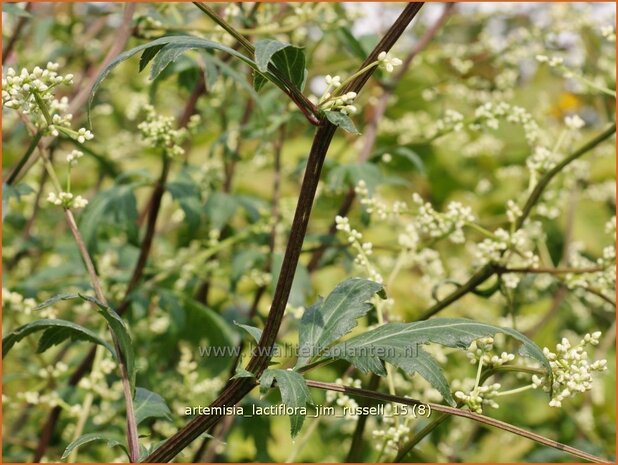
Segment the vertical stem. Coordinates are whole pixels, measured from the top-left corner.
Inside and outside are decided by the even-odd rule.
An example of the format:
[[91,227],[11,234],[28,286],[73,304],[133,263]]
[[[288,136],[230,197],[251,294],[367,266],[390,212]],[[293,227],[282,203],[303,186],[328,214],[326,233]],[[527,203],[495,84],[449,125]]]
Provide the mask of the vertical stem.
[[[138,436],[133,404],[133,394],[129,379],[129,375],[117,339],[112,331],[111,333],[118,359],[123,389],[126,411],[127,438],[130,460],[133,464],[139,460],[139,449]],[[81,256],[87,270],[97,298],[102,303],[107,305],[107,301],[103,293],[100,281],[89,253],[70,209],[64,208],[65,218],[77,245]]]
[[[274,345],[287,303],[299,258],[324,160],[337,127],[326,121],[323,126],[318,127],[313,140],[286,249],[270,311],[254,357],[250,360],[247,369],[259,377],[270,361],[270,350]],[[170,461],[200,435],[214,426],[222,418],[218,413],[196,417],[145,459],[147,463]],[[421,8],[423,3],[409,3],[389,29],[359,69],[376,60],[381,51],[389,51]],[[251,377],[231,380],[211,406],[227,406],[234,405],[244,398],[254,387]],[[373,67],[347,86],[346,91],[359,92],[371,75]]]

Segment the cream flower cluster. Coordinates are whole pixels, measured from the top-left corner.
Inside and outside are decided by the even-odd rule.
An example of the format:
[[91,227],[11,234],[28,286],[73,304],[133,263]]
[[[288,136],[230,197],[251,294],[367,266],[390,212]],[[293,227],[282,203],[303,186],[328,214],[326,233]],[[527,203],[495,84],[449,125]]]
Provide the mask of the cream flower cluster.
[[168,117],[157,114],[153,106],[147,104],[144,108],[146,115],[146,119],[137,126],[144,141],[152,147],[163,149],[171,157],[176,157],[184,155],[184,150],[181,145],[187,135],[185,129],[175,129],[175,121],[173,117]]
[[513,251],[515,255],[521,259],[517,266],[523,266],[534,267],[538,266],[539,258],[529,249],[532,245],[531,238],[527,230],[521,229],[512,233],[501,228],[499,228],[493,232],[494,237],[484,239],[481,243],[477,244],[476,257],[481,263],[488,263],[488,262],[506,265],[513,254],[505,253],[508,251]]
[[336,229],[347,235],[347,239],[351,246],[356,250],[357,254],[354,260],[355,264],[362,268],[364,268],[369,278],[374,281],[379,283],[383,283],[383,277],[374,265],[370,261],[368,257],[373,253],[373,244],[370,242],[362,242],[363,236],[359,231],[351,227],[348,218],[337,215],[335,219]]
[[445,213],[440,213],[435,210],[429,202],[425,202],[419,194],[414,193],[412,197],[413,202],[417,205],[417,211],[414,222],[416,229],[422,234],[431,238],[437,238],[448,237],[451,242],[459,244],[465,242],[463,228],[466,224],[475,220],[475,218],[470,207],[465,206],[459,202],[450,202],[447,207]]
[[563,338],[556,346],[555,353],[547,348],[543,349],[544,355],[549,359],[553,377],[553,383],[550,387],[547,376],[540,376],[534,375],[532,379],[533,386],[537,388],[542,387],[546,392],[552,391],[553,395],[548,405],[555,407],[561,407],[563,401],[579,392],[586,392],[592,388],[593,374],[607,370],[607,360],[598,360],[591,363],[588,360],[587,346],[598,346],[601,335],[600,331],[586,334],[577,345],[573,346],[567,338]]
[[467,406],[470,410],[479,414],[483,414],[483,407],[488,406],[494,408],[499,408],[499,404],[494,399],[499,393],[501,386],[498,382],[487,386],[476,386],[467,394],[462,390],[456,390],[453,396]]
[[13,109],[27,115],[36,127],[43,130],[48,134],[55,137],[59,136],[60,132],[82,143],[93,138],[93,134],[85,128],[81,128],[77,131],[70,129],[72,114],[68,113],[68,99],[64,97],[58,101],[54,96],[54,91],[57,86],[73,83],[73,75],[69,74],[62,76],[58,74],[59,63],[48,62],[44,70],[37,66],[31,72],[24,68],[18,73],[12,68],[8,68],[2,80],[2,101],[3,107]]
[[79,159],[83,157],[84,153],[78,150],[73,150],[67,155],[66,160],[69,165],[74,166],[76,165]]
[[2,101],[3,107],[20,110],[25,114],[30,114],[39,111],[36,96],[49,105],[54,99],[52,90],[57,86],[63,84],[69,85],[73,83],[73,74],[62,76],[57,73],[60,64],[49,62],[44,70],[37,66],[31,72],[24,68],[18,73],[14,68],[8,68],[2,80]]
[[409,436],[412,430],[413,420],[411,413],[404,417],[399,413],[394,412],[392,404],[386,404],[384,408],[384,415],[382,419],[382,428],[377,428],[372,431],[372,437],[377,440],[375,446],[376,450],[383,450],[384,454],[389,455],[396,454],[400,446]]
[[[390,217],[396,218],[401,214],[408,211],[408,205],[402,201],[394,201],[390,206],[385,203],[375,196],[370,196],[367,186],[364,180],[360,180],[355,187],[355,193],[360,197],[360,203],[364,206],[367,213],[377,216],[378,219],[385,220]],[[384,154],[383,156],[390,154]]]
[[54,205],[61,206],[65,208],[74,208],[78,209],[86,207],[88,203],[87,199],[84,198],[80,195],[75,196],[70,192],[60,192],[57,194],[53,192],[48,193],[47,201]]
[[516,355],[502,351],[499,355],[494,352],[494,337],[484,337],[473,341],[467,350],[466,354],[471,364],[477,364],[480,360],[484,366],[489,366],[494,367],[503,365],[514,360]]
[[[343,392],[327,391],[326,394],[326,402],[330,404],[335,404],[342,408],[346,408],[348,412],[353,412],[357,410],[358,406],[357,402]],[[340,378],[336,379],[335,383],[342,386],[349,386],[357,388],[362,388],[362,381],[359,379],[355,379],[351,377],[347,377],[344,379]],[[359,415],[350,415],[349,418],[353,419],[357,419]]]
[[336,75],[334,76],[326,75],[325,80],[327,87],[325,91],[318,101],[318,107],[321,109],[331,111],[339,111],[344,114],[355,114],[358,110],[356,106],[352,104],[357,96],[356,92],[348,92],[342,95],[338,95],[337,92],[343,85],[343,83],[340,76]]
[[16,312],[21,312],[26,315],[30,315],[37,305],[35,300],[31,298],[23,298],[25,297],[17,292],[11,291],[3,287],[2,290],[2,303],[4,307],[5,311],[10,310]]
[[496,103],[488,102],[480,106],[475,111],[475,122],[468,126],[474,130],[479,130],[484,126],[494,130],[499,128],[499,121],[503,119],[510,123],[518,125],[523,128],[526,140],[529,144],[533,144],[539,139],[541,132],[538,124],[527,110],[522,107],[510,104],[506,102],[500,102]]
[[550,170],[558,164],[562,158],[560,154],[556,153],[545,147],[541,146],[536,146],[532,155],[526,159],[526,164],[531,173],[531,185],[535,185],[541,175]]
[[393,72],[394,68],[395,67],[399,66],[403,63],[402,60],[393,56],[389,53],[383,50],[378,56],[378,60],[379,66],[385,70],[389,73]]

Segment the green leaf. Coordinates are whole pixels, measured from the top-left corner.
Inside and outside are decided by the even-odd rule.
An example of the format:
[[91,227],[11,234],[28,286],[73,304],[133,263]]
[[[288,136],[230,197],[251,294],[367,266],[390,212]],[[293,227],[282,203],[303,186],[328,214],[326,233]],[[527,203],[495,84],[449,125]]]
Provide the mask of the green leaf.
[[425,168],[424,163],[421,157],[417,152],[413,150],[408,147],[402,146],[392,148],[386,148],[381,150],[377,152],[371,157],[373,162],[379,161],[384,154],[387,153],[391,154],[395,158],[399,158],[414,166],[419,173],[425,174]]
[[203,53],[204,61],[204,79],[207,89],[212,89],[216,82],[219,76],[219,72],[215,60],[213,60],[214,56],[210,53]]
[[353,122],[348,116],[340,112],[336,111],[325,111],[324,113],[327,119],[334,125],[339,127],[344,130],[353,134],[360,134]]
[[53,346],[58,344],[69,338],[76,341],[81,340],[92,342],[104,346],[113,354],[115,353],[111,345],[106,342],[93,332],[75,323],[69,321],[57,319],[42,319],[27,324],[20,327],[3,337],[2,346],[2,355],[3,357],[10,351],[14,344],[20,341],[28,335],[38,331],[45,331],[42,336],[37,349],[38,354]]
[[163,48],[163,44],[158,46],[155,46],[144,50],[140,58],[139,65],[139,72],[143,71],[148,64],[159,52]]
[[[269,39],[263,39],[255,43],[255,59],[258,70],[262,73],[268,72],[268,65],[271,64],[285,77],[301,91],[305,81],[306,72],[305,67],[305,55],[303,49],[289,44]],[[263,77],[256,83],[254,80],[254,87],[257,91],[263,84]]]
[[379,186],[385,184],[385,179],[379,167],[372,163],[364,162],[337,166],[330,171],[327,178],[328,187],[333,190],[339,190],[344,188],[355,187],[362,179],[365,183],[370,194],[373,193]]
[[187,51],[194,47],[181,44],[175,44],[174,43],[163,46],[154,58],[153,64],[151,69],[150,78],[151,80],[155,80],[164,69]]
[[260,389],[265,390],[269,389],[275,379],[280,392],[283,404],[290,407],[297,409],[298,414],[290,415],[291,429],[291,435],[293,439],[300,430],[304,421],[305,415],[301,415],[301,409],[306,408],[306,403],[313,404],[308,388],[302,375],[297,372],[291,370],[275,369],[266,369],[260,379]]
[[242,277],[252,269],[262,265],[266,259],[266,255],[261,251],[253,249],[242,250],[235,254],[232,259],[230,277],[232,290],[235,290],[238,283]]
[[34,309],[35,311],[44,309],[57,303],[61,301],[70,300],[78,298],[80,296],[77,294],[59,294],[52,297],[37,305]]
[[238,203],[233,195],[223,192],[212,192],[209,197],[204,207],[204,209],[211,226],[216,229],[221,230],[225,226],[235,213],[238,207]]
[[336,34],[338,38],[342,43],[346,49],[351,52],[354,56],[363,62],[369,53],[369,50],[366,50],[362,43],[358,41],[347,27],[342,27],[336,30]]
[[126,325],[123,319],[117,314],[115,310],[101,302],[97,299],[93,297],[79,294],[81,298],[93,303],[99,308],[99,312],[107,322],[116,339],[120,351],[117,355],[117,359],[123,363],[126,368],[132,389],[135,389],[135,380],[136,374],[134,348]]
[[[92,88],[88,104],[88,112],[89,116],[93,100],[99,87],[103,81],[116,66],[140,52],[153,48],[157,48],[159,53],[149,52],[142,61],[144,65],[149,61],[153,60],[153,69],[150,75],[153,79],[181,54],[190,49],[218,50],[226,53],[242,61],[257,71],[257,66],[254,61],[236,50],[218,43],[206,39],[189,36],[168,36],[156,39],[148,43],[140,45],[122,53],[109,63],[98,75]],[[266,73],[267,77],[274,82],[278,80],[269,73]]]
[[117,185],[99,193],[94,198],[88,205],[80,217],[80,229],[83,238],[89,250],[92,252],[96,251],[97,245],[97,237],[103,224],[112,224],[126,231],[131,241],[136,241],[138,234],[137,220],[138,216],[137,203],[134,192],[135,184],[126,184],[122,185]]
[[119,446],[129,455],[123,439],[119,436],[114,435],[107,433],[89,433],[81,436],[67,446],[61,458],[63,460],[67,458],[75,448],[77,448],[87,443],[95,441],[106,441],[109,448]]
[[246,325],[235,322],[234,323],[235,325],[245,330],[248,334],[252,336],[256,343],[258,343],[261,337],[263,331],[260,329],[250,325]]
[[347,360],[362,371],[370,371],[384,376],[385,372],[382,361],[387,362],[402,369],[410,374],[417,372],[435,386],[449,403],[454,403],[449,391],[447,382],[439,372],[439,366],[422,349],[423,344],[434,343],[449,347],[465,349],[476,339],[501,333],[511,336],[522,343],[520,353],[540,362],[551,376],[550,364],[541,350],[534,342],[518,331],[460,318],[439,318],[413,323],[388,323],[338,344],[327,350],[329,358],[341,358]]
[[317,356],[328,346],[352,330],[357,324],[356,320],[366,314],[373,307],[368,301],[384,287],[380,284],[369,280],[358,278],[351,278],[337,285],[323,302],[318,302],[305,311],[301,319],[299,330],[299,356],[296,366],[297,368],[305,365],[313,358]]
[[195,182],[186,171],[181,171],[175,180],[167,183],[166,187],[172,196],[178,202],[184,213],[187,224],[190,229],[194,231],[199,227],[201,219],[201,208],[202,210],[200,190]]
[[205,336],[211,345],[216,346],[233,346],[237,345],[239,338],[238,334],[233,328],[231,324],[222,317],[219,313],[195,300],[184,296],[179,296],[186,311],[186,327],[184,336],[191,341],[200,342]]
[[250,378],[255,377],[255,374],[239,366],[239,367],[236,368],[234,376],[233,375],[231,379],[245,378]]
[[146,389],[137,386],[135,393],[134,402],[134,409],[136,424],[139,424],[147,418],[163,418],[172,422],[171,412],[163,398],[159,395]]
[[[302,264],[298,262],[295,272],[288,302],[289,303],[294,306],[304,306],[307,296],[312,292],[312,286],[310,277],[307,268]],[[283,261],[283,256],[280,254],[274,254],[272,261],[272,272],[271,289],[274,290],[278,281]]]
[[257,72],[254,72],[253,81],[253,87],[256,92],[260,90],[268,81],[268,79],[261,74]]

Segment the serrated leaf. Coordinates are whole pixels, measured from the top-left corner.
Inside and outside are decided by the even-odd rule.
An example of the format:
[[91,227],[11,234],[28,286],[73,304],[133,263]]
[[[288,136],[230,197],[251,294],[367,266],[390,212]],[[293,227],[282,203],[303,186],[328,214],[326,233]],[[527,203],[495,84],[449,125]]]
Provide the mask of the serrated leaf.
[[172,44],[174,43],[163,46],[153,59],[153,64],[151,69],[150,78],[151,80],[155,80],[165,68],[172,63],[179,57],[192,48],[182,44]]
[[346,115],[340,112],[336,111],[325,111],[324,113],[327,119],[333,124],[337,126],[346,131],[356,135],[360,133],[355,126],[352,120]]
[[155,46],[144,50],[140,58],[139,65],[139,72],[143,71],[148,64],[159,52],[163,48],[163,44],[158,46]]
[[[263,39],[255,43],[255,60],[258,70],[262,73],[266,73],[271,62],[278,71],[300,90],[302,90],[305,80],[305,55],[303,49],[292,45],[275,40],[269,39]],[[262,86],[264,77],[257,78],[258,74],[254,79],[254,86],[258,91]],[[255,79],[260,79],[257,83]]]
[[129,456],[126,446],[122,437],[113,435],[108,433],[89,433],[81,436],[67,446],[61,458],[63,460],[67,458],[75,448],[79,447],[87,443],[95,441],[106,441],[109,448],[120,446],[125,452]]
[[[297,372],[291,370],[275,369],[266,369],[260,379],[260,390],[268,390],[272,385],[274,379],[280,391],[283,404],[290,407],[300,410],[306,407],[307,403],[313,404],[308,388],[302,375]],[[293,439],[300,430],[304,421],[304,415],[298,414],[296,415],[290,415],[291,429],[291,435]]]
[[304,366],[309,360],[318,355],[328,346],[352,330],[357,324],[357,319],[365,315],[373,307],[368,301],[379,291],[384,287],[380,284],[369,280],[358,278],[351,278],[337,285],[323,302],[318,301],[315,305],[306,310],[301,319],[299,330],[299,356],[296,367]]
[[147,418],[163,418],[172,422],[171,412],[164,399],[159,395],[153,392],[137,386],[135,393],[134,402],[134,411],[136,423],[138,425]]
[[255,61],[260,72],[267,72],[269,64],[273,55],[291,45],[276,40],[268,39],[264,39],[256,42],[255,47]]
[[75,323],[69,321],[57,319],[42,319],[27,324],[20,327],[3,337],[2,346],[2,356],[4,357],[11,349],[14,345],[28,335],[38,331],[45,331],[38,347],[37,352],[42,352],[52,346],[58,344],[67,339],[89,341],[104,346],[113,354],[115,353],[111,345],[106,342],[95,333]]
[[[155,77],[181,54],[191,49],[218,50],[227,53],[240,60],[251,67],[257,70],[257,66],[254,61],[236,50],[218,43],[206,39],[189,36],[169,36],[156,39],[148,43],[140,45],[122,53],[109,63],[98,75],[92,88],[88,104],[88,112],[90,120],[90,110],[95,95],[102,82],[116,66],[137,54],[138,53],[154,47],[159,48],[159,53],[150,52],[147,56],[148,59],[151,53],[154,57],[153,69],[151,76]],[[268,78],[276,83],[276,78],[269,73],[266,74]]]
[[123,363],[126,368],[128,376],[132,389],[135,389],[135,380],[136,374],[134,348],[126,325],[123,319],[117,314],[115,310],[101,302],[97,299],[93,297],[79,294],[81,298],[93,303],[99,308],[99,312],[107,322],[117,341],[120,351],[116,358]]
[[551,377],[551,369],[548,361],[539,347],[523,334],[513,329],[499,327],[462,318],[438,318],[414,323],[389,323],[349,339],[328,349],[329,357],[346,359],[362,371],[371,371],[380,375],[384,374],[383,361],[398,367],[410,374],[417,372],[435,386],[449,402],[453,403],[446,381],[437,377],[437,365],[422,349],[422,344],[435,343],[448,347],[465,349],[476,339],[501,333],[511,336],[523,344],[519,352],[540,362]]

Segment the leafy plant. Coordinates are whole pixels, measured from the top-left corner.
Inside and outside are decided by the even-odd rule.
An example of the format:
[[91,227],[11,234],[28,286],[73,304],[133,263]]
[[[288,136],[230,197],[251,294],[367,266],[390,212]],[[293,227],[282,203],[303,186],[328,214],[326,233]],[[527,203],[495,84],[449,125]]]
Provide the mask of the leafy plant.
[[[451,462],[563,460],[567,455],[602,463],[615,456],[613,390],[615,283],[615,27],[597,5],[530,5],[511,11],[498,4],[480,10],[467,5],[374,5],[365,22],[357,15],[370,7],[325,3],[192,4],[2,5],[7,41],[3,51],[4,232],[3,349],[4,457],[10,461],[194,462],[243,461]],[[393,22],[384,29],[373,27],[377,16]]]

